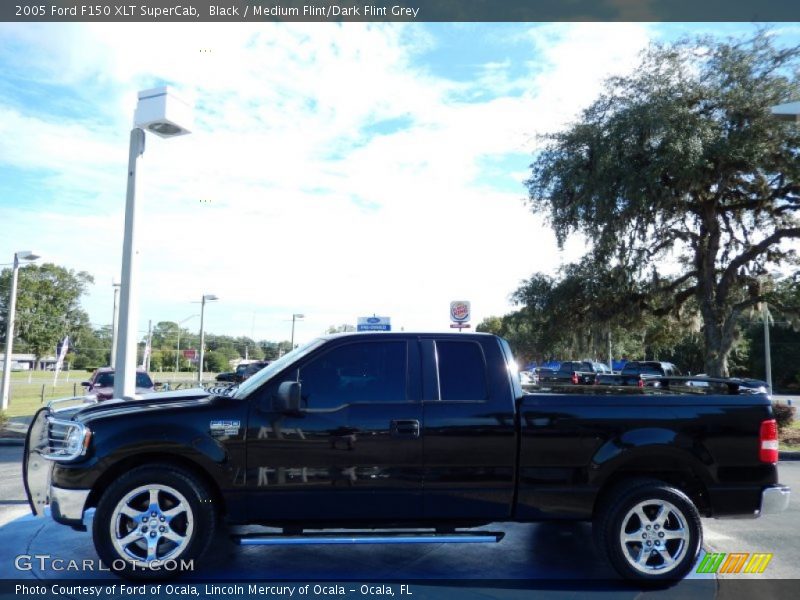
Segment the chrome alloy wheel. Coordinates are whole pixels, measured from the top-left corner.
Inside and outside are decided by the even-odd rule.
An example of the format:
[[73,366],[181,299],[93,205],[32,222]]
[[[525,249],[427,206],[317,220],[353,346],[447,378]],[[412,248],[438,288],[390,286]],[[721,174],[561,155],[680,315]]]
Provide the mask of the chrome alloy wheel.
[[651,575],[667,573],[674,569],[684,557],[688,549],[691,535],[684,515],[676,506],[665,500],[653,499],[639,502],[624,516],[620,529],[619,539],[623,555],[632,568],[644,574]]
[[180,492],[169,486],[158,484],[151,484],[138,487],[126,494],[115,506],[110,523],[110,531],[112,543],[117,554],[121,557],[139,566],[144,566],[155,561],[164,561],[178,558],[185,550],[191,539],[194,528],[194,519],[188,501]]

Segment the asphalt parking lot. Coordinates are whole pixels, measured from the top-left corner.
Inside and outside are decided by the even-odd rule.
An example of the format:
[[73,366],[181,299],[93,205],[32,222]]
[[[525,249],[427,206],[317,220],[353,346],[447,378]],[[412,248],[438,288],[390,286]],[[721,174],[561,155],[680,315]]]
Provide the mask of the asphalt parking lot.
[[[727,581],[696,574],[668,589],[643,591],[621,582],[592,544],[589,524],[542,523],[538,524],[511,524],[486,528],[506,533],[500,544],[373,546],[240,547],[221,542],[214,552],[216,558],[199,573],[188,574],[182,581],[215,578],[242,581],[373,581],[377,582],[414,581],[410,589],[420,598],[449,596],[457,588],[459,598],[512,597],[536,589],[537,597],[576,598],[589,594],[598,598],[717,598]],[[0,555],[0,578],[35,581],[116,579],[108,573],[59,570],[34,564],[28,571],[15,569],[15,561],[19,554],[78,560],[96,559],[90,533],[77,532],[47,519],[36,519],[29,514],[22,487],[20,465],[21,447],[0,447]],[[796,578],[800,549],[800,499],[795,493],[788,512],[755,520],[704,521],[707,547],[712,552],[767,552],[775,554],[768,571],[770,578]],[[782,481],[800,490],[800,462],[780,464]]]

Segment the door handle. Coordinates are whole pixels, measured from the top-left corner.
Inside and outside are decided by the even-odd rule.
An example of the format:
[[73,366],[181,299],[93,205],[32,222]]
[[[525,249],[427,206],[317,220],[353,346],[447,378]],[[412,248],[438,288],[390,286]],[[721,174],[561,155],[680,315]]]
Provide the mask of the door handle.
[[418,420],[392,420],[390,428],[392,436],[401,437],[409,437],[418,438],[420,431],[420,424]]

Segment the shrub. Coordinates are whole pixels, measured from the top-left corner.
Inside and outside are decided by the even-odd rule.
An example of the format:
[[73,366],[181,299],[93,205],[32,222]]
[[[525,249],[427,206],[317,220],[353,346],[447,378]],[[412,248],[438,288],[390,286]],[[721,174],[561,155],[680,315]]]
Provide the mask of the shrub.
[[792,406],[775,404],[773,407],[773,412],[779,431],[784,431],[790,427],[794,420],[796,409]]

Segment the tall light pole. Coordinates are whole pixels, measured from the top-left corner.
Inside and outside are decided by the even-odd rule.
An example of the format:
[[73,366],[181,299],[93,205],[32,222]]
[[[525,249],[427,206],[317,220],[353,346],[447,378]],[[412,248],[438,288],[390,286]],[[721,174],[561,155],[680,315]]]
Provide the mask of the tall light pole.
[[198,384],[202,385],[204,350],[204,310],[206,302],[219,300],[217,296],[212,294],[202,295],[201,306],[201,311],[200,316],[201,320],[200,327],[200,349],[198,371]]
[[9,403],[10,378],[11,366],[11,357],[13,342],[16,302],[18,274],[20,262],[28,262],[36,260],[39,256],[30,251],[19,251],[14,254],[11,283],[10,295],[8,307],[6,339],[2,381],[0,410],[7,410]]
[[120,285],[118,282],[111,282],[114,289],[113,311],[112,320],[112,339],[110,361],[110,365],[113,369],[116,365],[116,342],[118,334],[118,300]]
[[769,329],[769,316],[770,318],[767,301],[762,303],[762,310],[764,333],[765,355],[765,366],[767,386],[769,393],[772,393],[772,382],[770,336]]
[[[772,383],[771,360],[771,354],[769,328],[769,315],[768,304],[766,301],[762,303],[762,313],[764,330],[765,362],[766,380],[769,393],[773,391]],[[779,120],[797,124],[800,123],[800,101],[793,102],[772,106],[770,110],[772,115]]]
[[137,160],[144,153],[145,139],[145,129],[161,137],[174,137],[190,133],[186,126],[189,116],[189,107],[169,92],[168,88],[162,87],[139,92],[133,127],[130,137],[124,237],[123,242],[122,275],[120,291],[119,322],[121,326],[116,342],[116,359],[119,363],[114,380],[114,397],[131,399],[135,395],[136,381],[138,297],[136,288],[137,262],[135,227],[136,215],[135,193]]
[[291,342],[291,346],[290,350],[294,350],[294,343],[295,321],[299,320],[304,318],[304,314],[293,314],[292,317],[292,323]]

